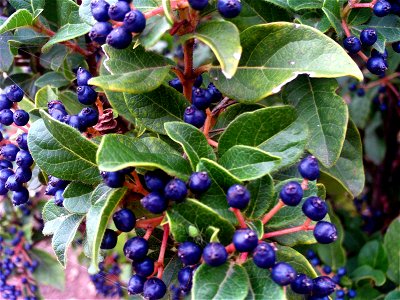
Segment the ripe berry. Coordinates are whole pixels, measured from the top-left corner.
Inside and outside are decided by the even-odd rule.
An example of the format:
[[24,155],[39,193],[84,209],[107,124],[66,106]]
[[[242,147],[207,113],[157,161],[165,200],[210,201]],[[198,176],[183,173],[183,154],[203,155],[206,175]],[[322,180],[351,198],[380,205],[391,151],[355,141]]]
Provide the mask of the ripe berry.
[[53,110],[49,111],[50,116],[55,119],[61,122],[64,122],[64,117],[68,115],[66,111],[61,110],[57,109],[51,109]]
[[362,97],[366,96],[365,95],[365,89],[363,88],[358,88],[357,91],[357,96]]
[[136,222],[136,218],[134,214],[131,210],[127,209],[121,209],[113,214],[113,221],[117,229],[123,232],[130,232],[135,226]]
[[107,37],[113,29],[111,24],[108,22],[99,22],[95,24],[94,24],[91,29],[89,33],[89,36],[91,40],[101,45],[105,43],[106,43],[106,39]]
[[235,247],[236,250],[240,252],[250,252],[254,250],[257,246],[258,242],[258,237],[256,232],[250,229],[240,229],[236,230],[233,236],[233,243]]
[[150,276],[154,271],[154,262],[151,258],[147,257],[143,259],[143,260],[131,263],[136,274],[141,276],[146,277]]
[[24,187],[23,187],[18,191],[14,191],[12,194],[12,203],[17,206],[20,205],[27,203],[29,200],[29,194],[28,190]]
[[320,221],[315,225],[314,232],[314,236],[317,241],[318,242],[322,244],[328,244],[334,242],[337,238],[337,230],[335,225],[329,222],[324,221]]
[[134,9],[136,10],[132,10],[126,14],[123,21],[123,25],[125,29],[131,32],[135,33],[139,33],[143,31],[145,29],[146,25],[146,19],[144,15],[141,11]]
[[400,53],[400,41],[399,41],[392,43],[392,48],[395,52]]
[[186,199],[187,193],[187,188],[185,182],[179,179],[171,179],[166,185],[164,189],[164,194],[167,199],[172,200],[177,202],[181,202]]
[[356,297],[357,296],[357,292],[355,290],[349,289],[347,294],[348,298],[349,298],[351,299]]
[[196,244],[192,242],[187,241],[179,245],[178,250],[178,256],[184,265],[193,265],[197,264],[200,260],[202,253],[202,249]]
[[13,119],[13,112],[9,109],[4,109],[0,111],[0,123],[4,125],[8,126],[12,124],[14,120]]
[[50,185],[48,185],[45,190],[45,194],[47,195],[54,196],[58,189],[57,187],[54,187]]
[[96,101],[97,97],[97,93],[92,87],[88,86],[78,86],[77,89],[77,94],[79,102],[85,105],[90,105],[94,103]]
[[5,92],[8,99],[9,100],[13,102],[19,102],[23,99],[24,93],[22,89],[18,86],[14,84],[6,88]]
[[126,257],[132,260],[134,260],[138,261],[142,260],[146,257],[148,250],[148,242],[144,238],[136,236],[128,240],[125,244],[123,250]]
[[64,189],[69,183],[70,182],[61,179],[54,176],[49,175],[48,177],[49,179],[48,184],[52,186],[57,187],[59,189]]
[[310,180],[316,180],[320,175],[318,160],[313,156],[308,156],[304,158],[303,158],[299,164],[298,169],[299,172],[303,178]]
[[169,81],[169,85],[178,91],[182,93],[183,92],[183,88],[182,84],[178,78],[175,78]]
[[323,272],[326,274],[330,274],[332,271],[331,267],[327,265],[326,264],[323,268]]
[[111,19],[115,21],[123,21],[126,14],[130,11],[130,7],[128,3],[123,1],[118,1],[114,4],[110,5],[110,6],[108,10],[108,14]]
[[212,102],[216,102],[221,100],[222,98],[222,93],[217,89],[213,83],[209,83],[208,87],[208,91],[211,95]]
[[212,243],[207,244],[203,251],[203,258],[206,264],[207,264],[214,267],[219,266],[223,264],[227,261],[228,255],[228,254],[225,248],[222,244],[216,242],[212,242]]
[[65,190],[57,190],[54,196],[54,203],[58,206],[63,207],[64,197],[63,195],[64,191]]
[[336,285],[329,276],[320,276],[320,277],[314,278],[313,281],[313,292],[312,290],[313,295],[321,297],[327,296],[334,292]]
[[349,53],[353,53],[354,54],[360,51],[362,47],[361,42],[358,38],[354,36],[349,36],[351,37],[347,37],[343,42],[344,47]]
[[118,27],[118,28],[113,29],[107,37],[106,40],[107,44],[117,49],[124,49],[128,47],[132,41],[132,34],[128,31],[122,27]]
[[292,181],[287,183],[286,183],[282,188],[280,192],[280,198],[286,205],[290,206],[294,206],[298,205],[301,201],[303,196],[303,191],[300,184],[298,182]]
[[0,195],[6,195],[8,193],[8,189],[5,187],[5,183],[4,181],[0,181]]
[[129,294],[132,295],[139,294],[143,292],[143,289],[146,278],[143,277],[136,274],[130,278],[127,289]]
[[309,294],[312,292],[313,288],[313,280],[304,274],[298,274],[294,281],[291,284],[291,288],[293,291],[294,292],[298,294]]
[[32,177],[32,172],[30,168],[28,168],[18,167],[15,171],[15,178],[17,182],[21,183],[25,183],[29,181]]
[[199,75],[196,79],[193,85],[195,88],[199,88],[202,84],[203,83],[203,79],[202,75]]
[[340,278],[341,277],[347,274],[347,269],[344,267],[340,267],[339,269],[338,267],[337,274]]
[[110,18],[108,14],[108,11],[110,6],[106,1],[102,0],[92,0],[91,3],[91,11],[93,16],[97,21],[102,22],[108,21]]
[[275,250],[267,243],[263,241],[259,243],[253,252],[253,261],[259,268],[263,268],[264,269],[273,267],[275,264],[276,257]]
[[71,115],[73,116],[69,116],[68,120],[66,122],[68,125],[82,132],[84,132],[86,129],[81,122],[79,117],[76,115]]
[[185,122],[194,126],[198,128],[200,128],[203,126],[206,119],[206,115],[204,111],[197,109],[193,104],[185,109],[184,118],[184,122]]
[[192,92],[192,102],[198,109],[203,110],[207,109],[211,104],[212,101],[211,96],[207,89],[195,88],[194,88]]
[[247,188],[241,185],[237,184],[235,184],[228,189],[226,197],[228,202],[229,206],[234,208],[243,209],[247,206],[250,200],[250,193],[247,189]]
[[154,277],[149,279],[145,282],[143,290],[143,294],[144,298],[151,300],[154,300],[163,298],[166,293],[167,288],[166,287],[165,283],[160,279]]
[[189,0],[189,3],[190,7],[196,10],[203,10],[208,4],[208,0]]
[[14,114],[13,115],[13,119],[14,123],[18,126],[25,126],[29,121],[29,113],[23,110],[15,110]]
[[140,200],[141,203],[144,208],[150,212],[154,214],[158,214],[161,213],[166,210],[168,205],[168,201],[160,194],[156,192],[152,192]]
[[194,193],[196,194],[200,194],[205,192],[210,188],[211,184],[211,180],[208,175],[207,172],[196,172],[192,173],[189,179],[188,185],[190,190]]
[[116,246],[118,237],[118,234],[114,231],[110,229],[106,229],[100,247],[102,249],[112,249]]
[[372,45],[377,41],[377,35],[376,30],[371,28],[367,28],[367,29],[362,30],[360,34],[360,39],[363,45],[371,46]]
[[288,264],[283,262],[279,262],[273,267],[271,272],[271,276],[275,283],[276,283],[281,286],[289,285],[289,284],[295,280],[296,276],[296,272],[292,266]]
[[79,67],[77,71],[76,77],[77,81],[77,85],[80,86],[84,86],[88,85],[88,82],[92,77],[91,73],[87,70],[81,67]]
[[373,74],[378,75],[382,75],[386,71],[387,67],[385,62],[383,58],[379,57],[370,57],[367,62],[367,69]]
[[190,290],[192,285],[192,281],[193,271],[191,267],[183,267],[178,273],[178,280],[180,289],[183,289],[184,291],[188,291]]
[[15,174],[14,174],[10,176],[9,176],[6,182],[5,181],[5,186],[8,190],[13,191],[18,191],[22,189],[22,184],[17,181],[15,177]]
[[326,202],[319,198],[320,197],[313,196],[308,198],[307,198],[302,207],[302,210],[305,215],[309,218],[314,221],[319,221],[323,219],[326,216],[328,208]]
[[241,11],[242,7],[240,1],[238,0],[218,0],[217,3],[217,8],[222,17],[227,18],[233,18],[239,15]]
[[29,151],[23,150],[21,150],[17,153],[16,158],[16,164],[21,167],[27,168],[31,166],[33,163],[34,162],[32,157]]
[[152,191],[163,191],[166,184],[169,180],[169,176],[166,173],[161,170],[153,170],[155,171],[150,171],[146,172],[144,176],[145,184],[148,189]]
[[125,179],[125,175],[120,172],[104,172],[104,171],[100,173],[106,185],[112,188],[119,188],[123,186]]
[[13,104],[13,102],[9,100],[8,99],[5,94],[0,94],[0,110],[7,109],[11,108]]
[[336,295],[336,299],[340,298],[344,298],[345,294],[344,290],[337,290]]
[[13,164],[10,161],[6,160],[0,160],[0,169],[13,168]]
[[21,150],[18,147],[13,144],[8,144],[6,145],[5,145],[1,148],[0,153],[3,157],[4,158],[10,161],[15,161],[17,153]]
[[380,0],[375,4],[373,8],[373,12],[376,16],[381,17],[383,17],[389,14],[391,10],[391,6],[389,2],[382,0]]
[[4,169],[0,170],[0,181],[4,182],[5,183],[8,179],[10,176],[14,174],[13,170],[9,169]]
[[99,117],[98,111],[94,109],[89,107],[86,107],[85,109],[84,107],[78,115],[81,125],[86,128],[94,126],[98,123]]

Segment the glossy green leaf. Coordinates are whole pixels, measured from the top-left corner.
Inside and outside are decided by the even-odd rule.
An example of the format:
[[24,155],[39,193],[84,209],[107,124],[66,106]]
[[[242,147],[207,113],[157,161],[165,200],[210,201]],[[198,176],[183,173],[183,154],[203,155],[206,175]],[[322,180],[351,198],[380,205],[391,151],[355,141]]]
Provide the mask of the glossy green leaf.
[[309,262],[306,257],[305,257],[300,253],[294,249],[289,247],[278,245],[277,246],[278,249],[276,253],[277,257],[277,261],[280,261],[288,263],[299,273],[305,274],[311,278],[313,278],[317,277],[317,274],[312,266]]
[[62,73],[56,72],[48,72],[38,78],[35,82],[35,85],[40,88],[47,86],[58,88],[66,86],[70,84],[70,81],[66,79]]
[[54,90],[49,86],[44,86],[44,87],[37,91],[36,95],[35,96],[35,107],[38,108],[47,109],[47,103],[53,100],[57,100],[59,98],[58,97]]
[[289,10],[291,9],[288,3],[288,0],[265,0],[265,1],[273,4],[279,7]]
[[42,213],[42,217],[45,224],[44,223],[43,234],[46,235],[51,235],[55,233],[58,229],[63,220],[69,215],[69,213],[64,207],[60,207],[55,204],[54,201],[47,201],[43,208]]
[[11,15],[10,15],[4,23],[0,25],[0,34],[2,34],[8,31],[13,30],[20,27],[24,27],[32,25],[33,21],[33,17],[31,13],[27,10],[25,9],[21,9],[16,11]]
[[55,35],[51,37],[47,43],[42,47],[42,52],[47,52],[53,45],[66,41],[71,40],[80,36],[84,35],[90,31],[91,27],[91,26],[85,23],[81,23],[79,24],[67,24],[63,26],[57,31]]
[[0,47],[1,51],[0,62],[0,71],[3,72],[7,72],[13,64],[14,56],[10,48],[9,41],[14,39],[13,35],[9,32],[4,32],[6,33],[0,34]]
[[370,265],[364,265],[359,267],[350,274],[350,278],[351,277],[353,281],[358,282],[365,279],[372,280],[374,281],[376,286],[382,286],[386,281],[385,273],[380,270],[373,269]]
[[388,293],[384,299],[385,300],[396,300],[400,299],[400,291],[398,290],[394,290],[389,293]]
[[52,286],[59,290],[64,290],[65,284],[65,272],[58,262],[57,262],[56,258],[49,254],[48,252],[34,248],[30,251],[30,255],[39,262],[40,267],[36,269],[33,275],[34,277],[40,284]]
[[250,182],[247,187],[251,195],[250,203],[249,204],[244,212],[247,217],[251,219],[256,219],[262,216],[272,208],[275,203],[275,195],[273,179],[270,175],[266,175],[266,176]]
[[162,37],[172,26],[171,25],[168,21],[165,16],[155,16],[147,20],[146,27],[144,31],[140,34],[138,41],[139,41],[141,45],[147,49],[154,46]]
[[389,263],[389,267],[387,273],[388,278],[397,284],[400,284],[400,270],[398,267],[400,264],[400,249],[399,245],[400,235],[400,218],[395,218],[390,225],[385,235],[384,240],[384,247],[386,251]]
[[79,17],[79,5],[75,1],[71,0],[53,0],[51,1],[45,1],[45,4],[43,14],[47,20],[56,24],[60,27],[67,24],[77,24],[81,23],[81,19]]
[[313,9],[322,8],[323,2],[322,0],[287,0],[289,6],[296,11],[304,9]]
[[8,0],[8,1],[16,10],[21,9],[25,9],[31,11],[29,12],[34,12],[35,10],[43,8],[45,0]]
[[384,18],[373,16],[367,24],[357,26],[357,30],[361,30],[367,28],[373,28],[386,39],[388,43],[395,42],[400,40],[400,17],[396,15],[390,14]]
[[[282,22],[253,26],[242,32],[240,36],[243,52],[236,74],[232,79],[227,79],[223,76],[219,67],[211,67],[211,77],[215,85],[226,95],[243,103],[251,103],[256,102],[272,94],[279,92],[282,86],[296,78],[300,74],[308,74],[312,77],[323,77],[334,78],[344,76],[352,76],[362,81],[363,76],[357,65],[347,54],[340,45],[319,31],[308,26]],[[335,61],[335,64],[327,64],[326,61]],[[312,44],[312,48],[304,46]]]
[[341,24],[341,5],[342,5],[339,0],[324,0],[322,10],[330,22],[331,25],[334,29],[339,37],[343,36],[343,30]]
[[62,102],[66,109],[69,114],[78,114],[83,108],[87,107],[87,106],[80,103],[77,98],[77,94],[69,90],[65,90],[67,91],[60,92],[58,95],[59,100]]
[[368,265],[375,269],[379,269],[386,273],[389,263],[387,257],[386,252],[381,242],[377,240],[373,240],[366,243],[361,249],[358,255],[358,265]]
[[86,214],[90,207],[90,197],[94,187],[78,182],[73,182],[68,185],[63,194],[64,199],[63,204],[66,209],[71,213]]
[[105,91],[106,96],[112,107],[114,111],[115,111],[120,115],[122,116],[130,122],[134,124],[137,121],[130,111],[128,106],[125,100],[126,100],[124,93],[118,92]]

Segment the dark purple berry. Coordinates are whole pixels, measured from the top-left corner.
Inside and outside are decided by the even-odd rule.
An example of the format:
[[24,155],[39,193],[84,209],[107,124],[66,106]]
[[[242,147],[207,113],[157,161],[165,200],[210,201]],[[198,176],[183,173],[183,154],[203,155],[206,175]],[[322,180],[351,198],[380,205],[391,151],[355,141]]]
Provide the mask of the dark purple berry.
[[0,160],[0,169],[13,168],[13,164],[10,161],[6,160]]
[[132,295],[139,294],[143,292],[143,289],[146,278],[143,277],[136,274],[130,278],[127,289],[129,294]]
[[108,186],[112,188],[118,188],[122,187],[125,181],[125,175],[120,172],[104,172],[104,171],[100,173],[103,179],[104,183]]
[[4,109],[9,109],[13,106],[13,102],[9,100],[8,99],[6,95],[4,94],[0,94],[0,111]]
[[192,283],[193,270],[192,268],[188,266],[181,269],[178,273],[178,277],[179,287],[183,290],[185,291],[189,291],[191,289]]
[[25,183],[29,181],[32,177],[32,172],[30,168],[17,167],[15,171],[15,178],[17,182],[21,183]]
[[82,132],[84,132],[86,129],[81,122],[80,117],[79,119],[78,115],[71,115],[66,122],[68,125]]
[[101,45],[106,43],[106,39],[113,29],[111,24],[108,22],[99,22],[95,24],[94,24],[89,33],[89,36],[91,40]]
[[193,265],[197,264],[200,260],[202,253],[202,249],[196,244],[192,242],[187,241],[179,245],[178,250],[178,256],[184,265]]
[[123,1],[118,1],[114,4],[110,5],[110,6],[108,10],[108,14],[111,19],[115,21],[123,21],[126,14],[130,11],[130,7],[128,3]]
[[211,184],[211,180],[207,172],[196,172],[192,173],[189,179],[188,185],[190,190],[195,194],[200,194],[205,192],[210,188]]
[[356,297],[357,296],[357,292],[355,290],[349,289],[347,294],[348,298],[349,298],[351,299]]
[[320,174],[318,160],[313,156],[308,156],[304,158],[303,158],[299,164],[298,169],[299,172],[303,178],[310,180],[315,180],[319,178]]
[[113,214],[113,220],[116,228],[121,231],[124,232],[130,232],[135,226],[136,222],[136,218],[134,213],[130,210],[125,208],[118,211]]
[[96,101],[97,97],[97,93],[92,87],[88,86],[78,86],[77,89],[77,94],[79,102],[85,105],[90,105],[94,103]]
[[102,22],[108,21],[110,18],[108,14],[108,11],[110,6],[106,1],[102,0],[92,0],[91,3],[91,11],[93,16],[97,21]]
[[384,74],[387,69],[387,66],[384,59],[380,57],[370,57],[367,62],[367,68],[371,73],[376,75],[380,75]]
[[136,274],[141,276],[143,277],[147,277],[154,273],[154,262],[151,258],[147,257],[140,261],[134,261],[132,264],[134,270]]
[[223,264],[227,261],[228,255],[228,254],[225,248],[222,244],[216,242],[212,242],[212,243],[207,244],[203,251],[203,258],[205,263],[209,265],[214,267],[219,266]]
[[303,196],[303,191],[301,186],[298,182],[292,181],[287,183],[282,187],[282,188],[279,195],[281,200],[285,204],[289,206],[294,206],[298,205],[301,201]]
[[132,10],[126,14],[124,18],[123,23],[124,28],[130,32],[135,33],[139,33],[143,31],[145,29],[146,25],[146,19],[144,15],[141,11],[137,10]]
[[168,203],[168,202],[165,197],[157,192],[151,192],[143,198],[140,201],[143,207],[150,212],[154,214],[158,214],[161,213],[167,209]]
[[7,194],[8,193],[8,189],[5,187],[5,183],[4,181],[0,181],[0,195],[4,195],[3,196]]
[[198,88],[202,85],[203,81],[203,79],[202,75],[200,75],[195,79],[195,83],[194,81],[193,87]]
[[15,175],[14,173],[13,175],[9,176],[6,182],[5,181],[5,186],[8,190],[13,191],[18,191],[22,189],[23,187],[23,185],[16,180]]
[[331,267],[327,265],[326,264],[323,268],[323,272],[326,274],[330,274],[332,271]]
[[313,289],[313,280],[304,274],[298,274],[294,281],[291,284],[291,288],[293,291],[294,292],[298,294],[311,294],[311,293]]
[[192,105],[185,109],[184,118],[184,122],[185,122],[194,126],[198,128],[200,128],[203,126],[206,119],[206,115],[204,111],[198,109],[193,105]]
[[399,41],[392,43],[392,48],[395,52],[400,53],[400,41]]
[[64,118],[68,115],[66,111],[57,109],[51,109],[53,110],[49,111],[50,116],[60,122],[64,122]]
[[117,49],[124,49],[128,47],[131,44],[132,40],[132,34],[124,28],[123,27],[120,27],[113,29],[107,37],[106,41],[108,45],[109,45]]
[[8,126],[12,124],[14,120],[13,117],[13,112],[9,109],[4,109],[0,111],[0,123],[4,125]]
[[218,0],[217,3],[217,8],[222,17],[227,18],[233,18],[239,15],[241,11],[242,7],[240,1],[238,0]]
[[258,243],[258,237],[256,232],[250,229],[245,228],[236,230],[233,236],[233,243],[235,247],[236,250],[240,252],[250,252],[254,250],[257,247]]
[[189,3],[190,7],[196,10],[203,10],[208,4],[208,0],[189,0]]
[[25,126],[29,121],[29,113],[23,110],[16,110],[13,115],[13,119],[15,124],[18,126]]
[[0,153],[3,157],[4,158],[10,161],[15,161],[17,154],[20,150],[18,147],[13,144],[6,144],[1,148]]
[[20,150],[17,154],[16,157],[16,164],[21,167],[26,168],[31,167],[34,161],[29,151],[24,150]]
[[337,274],[337,275],[341,277],[347,274],[347,269],[344,267],[340,267],[339,269],[338,267]]
[[365,89],[363,88],[358,88],[357,91],[357,96],[362,97],[366,96],[365,95]]
[[377,34],[375,29],[369,28],[365,28],[367,29],[362,30],[360,34],[360,39],[363,45],[371,46],[372,45],[377,41]]
[[222,93],[217,89],[213,83],[209,83],[208,87],[208,91],[211,95],[212,102],[216,102],[221,100],[222,98]]
[[197,109],[203,110],[207,109],[211,104],[212,100],[211,95],[208,91],[207,89],[195,88],[193,88],[192,95],[192,104],[196,106]]
[[91,73],[87,70],[81,67],[79,67],[77,71],[76,77],[77,81],[77,85],[80,86],[84,86],[88,85],[88,82],[92,77]]
[[266,269],[275,266],[276,256],[274,248],[264,241],[259,243],[253,252],[253,262],[260,268]]
[[151,300],[154,300],[163,298],[166,293],[167,289],[166,285],[165,284],[162,280],[155,277],[149,279],[145,282],[143,290],[143,294],[144,298]]
[[161,170],[153,170],[155,171],[150,171],[146,172],[144,176],[145,182],[146,187],[151,191],[163,191],[165,186],[170,179],[168,175],[164,172]]
[[57,190],[54,196],[54,203],[58,206],[63,207],[64,197],[63,195],[64,191],[65,190]]
[[148,251],[148,242],[144,238],[136,236],[126,241],[123,250],[126,257],[132,260],[137,261],[143,260],[146,256]]
[[323,219],[326,215],[328,210],[327,203],[318,197],[314,196],[307,198],[305,202],[303,203],[302,210],[305,215],[309,218],[314,221],[319,221]]
[[87,108],[83,108],[81,112],[78,115],[81,125],[86,128],[95,126],[98,122],[99,118],[99,114],[98,114],[97,110],[94,109],[89,107],[85,107]]
[[29,200],[29,194],[28,190],[24,187],[23,187],[18,191],[14,191],[12,194],[12,203],[17,206],[20,205],[27,203]]
[[321,276],[314,279],[313,280],[313,287],[312,294],[316,296],[322,297],[327,296],[333,293],[336,287],[335,281],[334,283],[331,278],[327,276]]
[[335,225],[329,222],[324,221],[320,221],[315,225],[314,232],[314,236],[318,243],[324,244],[328,244],[334,242],[337,238],[337,230]]
[[362,47],[361,42],[358,38],[354,36],[352,36],[345,38],[345,40],[343,41],[343,45],[346,50],[350,53],[354,54],[360,51]]
[[102,249],[112,249],[116,246],[118,238],[118,234],[114,231],[110,229],[106,229],[100,247]]
[[14,84],[6,88],[5,92],[8,99],[9,100],[13,102],[19,102],[23,99],[24,93],[22,89],[18,86]]
[[185,182],[179,179],[171,179],[166,185],[164,189],[164,196],[169,200],[175,201],[177,202],[181,202],[186,199],[187,193],[187,188]]
[[228,202],[229,206],[234,208],[243,209],[247,206],[250,200],[250,193],[245,186],[239,185],[240,184],[235,184],[228,189],[226,197]]
[[274,282],[281,286],[285,286],[291,284],[295,279],[297,274],[293,267],[290,264],[282,262],[279,262],[273,267],[271,272],[271,276]]
[[0,181],[4,182],[5,183],[8,179],[10,176],[14,174],[13,170],[9,169],[1,169],[0,172]]
[[389,2],[382,0],[380,0],[375,4],[373,8],[373,12],[376,16],[381,17],[383,17],[389,14],[391,10],[391,6]]
[[169,85],[178,91],[182,93],[183,92],[183,88],[182,84],[178,78],[175,78],[169,81]]

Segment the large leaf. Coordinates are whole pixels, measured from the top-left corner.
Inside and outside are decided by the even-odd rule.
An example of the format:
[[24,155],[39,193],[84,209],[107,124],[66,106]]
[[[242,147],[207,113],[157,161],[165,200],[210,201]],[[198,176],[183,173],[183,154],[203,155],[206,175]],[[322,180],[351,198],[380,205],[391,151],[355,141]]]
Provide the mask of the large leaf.
[[79,16],[79,5],[72,0],[54,0],[50,1],[45,1],[45,5],[43,13],[47,20],[51,22],[56,23],[60,27],[67,24],[77,24],[81,23]]
[[323,1],[321,0],[287,0],[289,6],[296,11],[304,9],[314,9],[321,8],[323,3]]
[[79,180],[88,184],[94,184],[100,182],[101,178],[96,163],[96,157],[97,145],[85,138],[75,129],[52,118],[45,112],[41,111],[42,120],[36,121],[32,126],[29,132],[28,139],[28,145],[32,155],[37,165],[47,173],[66,180]]
[[35,278],[40,284],[53,286],[59,290],[63,290],[65,285],[65,272],[58,262],[57,262],[56,258],[49,254],[48,252],[34,248],[30,252],[34,259],[38,260],[40,266],[33,274]]
[[147,20],[146,26],[144,30],[139,36],[139,41],[141,45],[148,49],[154,46],[162,37],[165,33],[167,31],[172,27],[170,23],[168,21],[165,16],[162,16],[156,15]]
[[343,30],[341,24],[341,5],[342,5],[339,0],[324,0],[322,10],[330,22],[332,27],[333,27],[339,37],[342,37],[343,33]]
[[342,149],[345,138],[348,119],[348,111],[347,106],[343,99],[334,92],[338,87],[337,81],[333,79],[312,79],[307,76],[301,76],[285,87],[283,97],[287,102],[295,107],[298,113],[299,119],[308,126],[308,130],[310,135],[307,149],[318,158],[320,162],[329,167],[335,164],[339,157]]
[[57,100],[58,97],[54,90],[49,86],[46,85],[46,86],[37,91],[36,95],[35,96],[35,107],[38,108],[47,109],[47,103],[53,100]]
[[93,186],[88,185],[78,182],[73,182],[68,185],[63,194],[64,199],[63,204],[66,209],[71,213],[86,214],[90,207],[90,196],[93,190]]
[[28,10],[24,9],[20,9],[15,12],[7,18],[7,19],[4,23],[0,25],[0,34],[2,34],[8,31],[13,30],[20,27],[24,27],[32,25],[33,21],[33,16]]
[[217,267],[213,267],[203,264],[196,270],[193,280],[192,297],[196,299],[221,300],[232,299],[238,300],[245,299],[249,289],[249,280],[245,268],[232,262]]
[[126,102],[125,94],[120,92],[105,91],[106,96],[112,107],[114,111],[115,111],[120,115],[122,116],[130,122],[134,124],[135,122],[135,118],[130,111],[128,106]]
[[400,235],[400,218],[395,218],[390,225],[385,235],[384,240],[384,245],[387,255],[389,262],[389,267],[387,271],[387,275],[391,280],[397,284],[400,284],[400,268],[398,267],[400,264],[400,249],[399,245]]
[[278,245],[277,247],[278,249],[276,253],[277,255],[277,260],[280,261],[288,263],[293,266],[293,267],[298,273],[302,273],[305,274],[311,278],[313,278],[317,277],[317,274],[312,266],[309,262],[306,257],[305,257],[300,253],[294,249],[289,247]]
[[359,267],[350,274],[350,276],[356,283],[362,280],[369,279],[367,280],[372,280],[375,282],[376,286],[382,286],[386,281],[385,273],[380,270],[373,269],[370,265],[364,265]]
[[55,233],[58,229],[60,225],[65,218],[70,215],[68,211],[63,207],[58,206],[53,202],[55,201],[47,201],[43,208],[42,213],[42,217],[45,224],[44,223],[43,234],[46,235],[51,235]]
[[[274,93],[279,92],[282,86],[294,79],[300,74],[308,74],[312,77],[323,77],[334,78],[344,76],[353,76],[362,81],[363,76],[357,65],[346,53],[340,45],[319,31],[308,26],[281,22],[262,25],[256,25],[242,32],[240,36],[243,52],[236,74],[232,79],[227,79],[223,76],[220,67],[212,67],[211,76],[215,85],[226,95],[241,102],[252,103],[260,100]],[[333,65],[326,62],[335,61]],[[313,47],[305,46],[312,43]]]
[[386,252],[381,242],[377,240],[373,240],[366,243],[361,249],[358,255],[358,265],[368,265],[375,269],[379,269],[386,273],[389,264]]
[[83,35],[89,32],[91,28],[91,26],[85,23],[82,23],[78,24],[67,24],[63,26],[57,31],[55,35],[51,37],[49,41],[42,47],[42,52],[46,52],[55,44],[74,39],[75,38]]
[[272,208],[275,203],[275,195],[273,179],[269,174],[263,177],[256,180],[251,181],[247,186],[251,196],[250,202],[245,211],[246,216],[251,219],[256,219],[262,216]]
[[12,34],[10,32],[6,32],[6,33],[0,35],[0,47],[1,51],[0,62],[0,71],[3,72],[7,72],[12,65],[13,63],[14,57],[12,53],[10,48],[9,41],[14,39]]
[[41,76],[35,81],[35,85],[40,88],[47,86],[58,88],[66,86],[71,82],[67,79],[65,77],[62,73],[56,72],[48,72]]

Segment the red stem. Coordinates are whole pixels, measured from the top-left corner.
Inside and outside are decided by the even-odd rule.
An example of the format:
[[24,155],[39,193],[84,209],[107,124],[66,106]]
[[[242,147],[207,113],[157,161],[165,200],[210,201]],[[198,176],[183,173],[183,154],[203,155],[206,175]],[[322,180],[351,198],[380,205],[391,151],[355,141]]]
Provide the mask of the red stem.
[[262,222],[265,225],[280,209],[286,205],[279,199],[278,203],[263,217]]
[[234,213],[236,218],[238,221],[241,228],[247,228],[247,226],[245,222],[245,220],[240,210],[236,208],[230,208],[230,210]]
[[227,246],[225,248],[228,253],[233,253],[235,250],[234,244],[232,243]]
[[308,221],[309,219],[305,221],[305,223],[299,226],[294,227],[277,231],[271,232],[264,234],[263,239],[267,239],[272,237],[284,235],[293,233],[301,231],[304,231],[313,230],[315,226],[314,225],[310,226]]
[[138,220],[136,223],[135,227],[137,228],[141,228],[146,229],[146,230],[150,228],[154,228],[158,226],[162,221],[164,217],[165,216],[161,216],[159,217],[148,219]]
[[215,148],[218,148],[218,144],[219,146],[218,142],[215,141],[210,138],[207,139],[208,144]]
[[246,262],[248,256],[248,252],[244,252],[240,254],[238,262],[240,264],[242,264]]
[[164,259],[167,246],[167,243],[169,235],[170,229],[169,224],[164,224],[166,225],[163,225],[164,232],[163,233],[163,237],[160,250],[158,261],[157,260],[158,266],[158,271],[157,276],[160,280],[161,279],[163,274],[164,268]]
[[146,240],[148,240],[151,236],[154,230],[154,227],[151,227],[147,229],[145,234],[143,238]]

